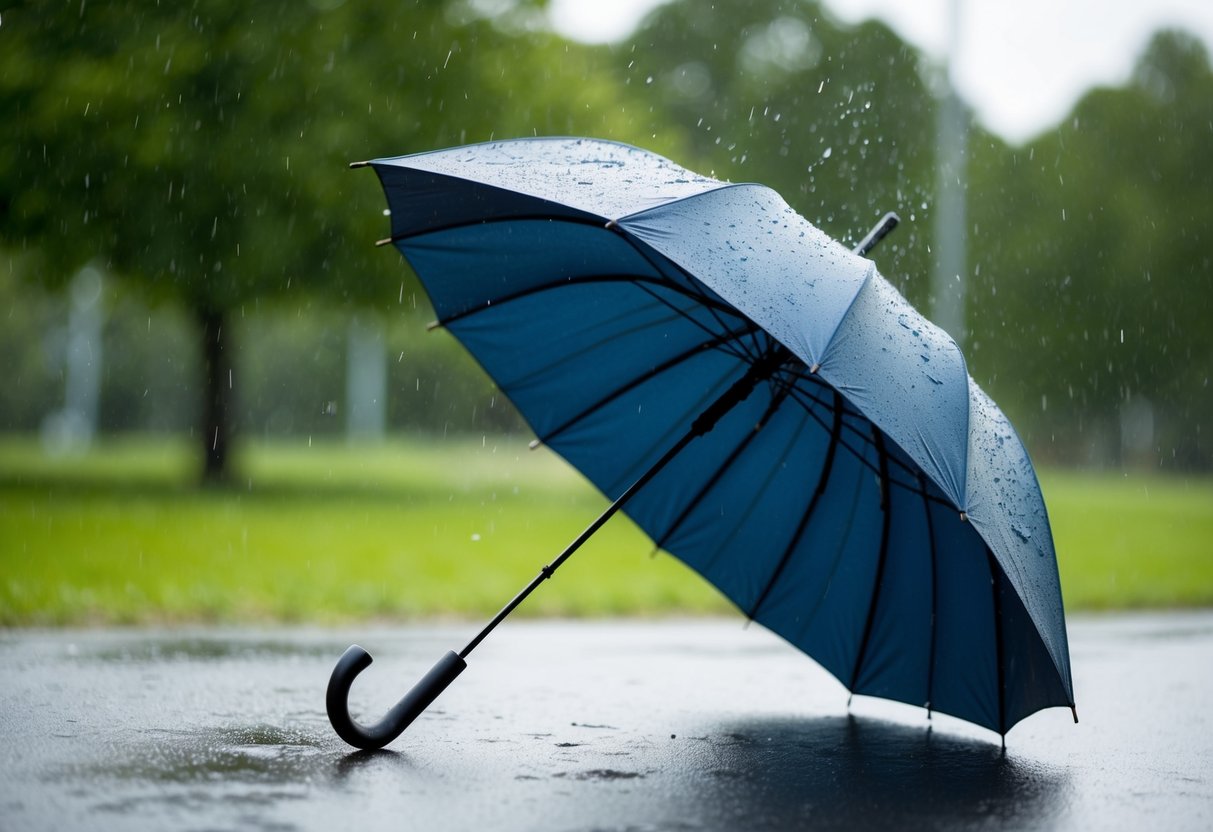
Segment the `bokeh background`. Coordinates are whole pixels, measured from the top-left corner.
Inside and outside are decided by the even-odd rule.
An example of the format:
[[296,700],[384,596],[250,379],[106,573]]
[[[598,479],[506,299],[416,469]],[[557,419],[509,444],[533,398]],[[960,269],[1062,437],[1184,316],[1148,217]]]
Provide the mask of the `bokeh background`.
[[[1122,76],[1102,87],[1021,70],[1020,93],[1043,100],[1034,122],[982,94],[977,72],[1001,56],[976,34],[962,2],[931,6],[944,40],[925,49],[903,38],[904,14],[867,20],[864,5],[764,0],[647,2],[608,29],[574,1],[474,0],[141,3],[43,2],[0,4],[0,349],[0,622],[6,625],[393,619],[491,612],[597,514],[604,501],[558,459],[525,449],[531,436],[512,408],[445,332],[427,333],[428,301],[396,252],[371,245],[388,228],[377,181],[348,162],[503,137],[584,134],[639,144],[720,179],[769,183],[813,223],[851,244],[889,209],[903,224],[873,255],[881,271],[964,346],[970,372],[1011,417],[1042,472],[1069,609],[1213,604],[1213,74],[1206,40],[1179,27],[1138,32]],[[564,615],[720,612],[728,607],[710,589],[621,520],[521,612]],[[1098,38],[1098,20],[1069,32],[1076,52]],[[1039,20],[1040,43],[1056,44],[1062,16]]]

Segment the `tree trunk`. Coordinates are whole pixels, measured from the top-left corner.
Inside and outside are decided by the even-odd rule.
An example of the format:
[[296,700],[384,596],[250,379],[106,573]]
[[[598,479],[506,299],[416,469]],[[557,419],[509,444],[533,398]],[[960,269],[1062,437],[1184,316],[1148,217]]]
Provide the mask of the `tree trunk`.
[[201,336],[205,380],[201,439],[203,450],[203,483],[209,485],[224,484],[228,479],[228,465],[229,447],[234,431],[233,421],[234,403],[233,351],[228,328],[224,325],[226,317],[223,311],[206,307],[196,310]]

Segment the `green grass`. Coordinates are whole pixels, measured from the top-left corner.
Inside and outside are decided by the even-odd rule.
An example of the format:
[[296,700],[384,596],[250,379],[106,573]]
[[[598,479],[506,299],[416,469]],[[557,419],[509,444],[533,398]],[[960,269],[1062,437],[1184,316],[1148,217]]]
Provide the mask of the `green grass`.
[[1213,478],[1181,478],[1130,472],[1100,474],[1047,470],[1040,475],[1053,529],[1065,602],[1068,609],[1106,609],[1213,606]]
[[[605,501],[564,463],[546,451],[528,452],[524,439],[486,441],[397,442],[382,447],[258,444],[238,461],[245,478],[231,491],[193,489],[190,450],[178,443],[112,442],[78,460],[47,459],[27,440],[0,440],[0,623],[7,625],[200,621],[336,621],[345,619],[492,614],[605,508]],[[647,614],[668,611],[703,612],[727,608],[712,589],[672,557],[650,557],[653,545],[624,517],[616,517],[518,612],[533,615]]]
[[[397,441],[382,447],[256,443],[238,461],[242,482],[230,490],[195,490],[190,448],[180,442],[141,440],[107,442],[80,459],[46,458],[34,441],[14,438],[0,440],[0,625],[221,621],[308,621],[484,615],[493,613],[595,517],[606,503],[575,473],[547,451],[528,452],[520,439]],[[1067,607],[1073,609],[1213,605],[1213,480],[1045,471],[1042,476],[1057,544]],[[654,614],[720,612],[730,607],[700,578],[665,553],[651,558],[652,543],[620,515],[518,610],[527,615]]]

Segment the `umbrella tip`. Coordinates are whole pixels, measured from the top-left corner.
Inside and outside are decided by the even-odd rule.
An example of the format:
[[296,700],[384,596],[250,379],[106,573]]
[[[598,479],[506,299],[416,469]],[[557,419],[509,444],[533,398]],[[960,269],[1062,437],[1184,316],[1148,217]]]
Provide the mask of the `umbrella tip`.
[[860,256],[867,256],[881,240],[891,232],[900,222],[899,216],[894,212],[887,212],[868,233],[865,237],[852,251]]
[[536,438],[536,439],[530,441],[527,447],[531,450],[535,450],[542,446],[543,443],[541,439]]
[[1076,725],[1079,721],[1076,709],[1076,706],[1072,704],[1070,707],[1073,716],[1073,720]]
[[605,228],[608,230],[615,230],[619,228],[618,222],[616,220],[612,219],[605,224]]
[[809,373],[814,375],[818,373],[821,367],[820,363],[814,363],[809,369]]
[[348,164],[349,169],[354,169],[369,166],[371,162],[367,161],[355,161]]
[[961,511],[959,515],[961,522],[968,522],[968,517],[967,512]]

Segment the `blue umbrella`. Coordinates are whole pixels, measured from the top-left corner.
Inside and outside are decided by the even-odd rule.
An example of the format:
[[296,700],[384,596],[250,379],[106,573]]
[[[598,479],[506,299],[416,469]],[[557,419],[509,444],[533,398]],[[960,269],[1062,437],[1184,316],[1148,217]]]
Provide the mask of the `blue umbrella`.
[[380,747],[395,738],[459,674],[478,643],[616,511],[622,509],[662,548],[697,570],[745,613],[811,656],[854,693],[913,703],[1005,733],[1018,721],[1044,707],[1074,705],[1064,613],[1049,522],[1033,466],[1007,418],[970,377],[955,341],[913,309],[863,256],[883,231],[878,230],[853,253],[802,218],[772,189],[702,177],[650,152],[615,143],[585,139],[543,138],[496,142],[369,162],[380,178],[390,206],[391,238],[425,286],[441,325],[461,341],[521,412],[541,442],[573,464],[613,502],[609,508],[459,653],[450,652],[378,725],[360,726],[347,712],[348,687],[372,658],[355,644],[339,661],[328,687],[328,712],[338,735],[358,748]]

